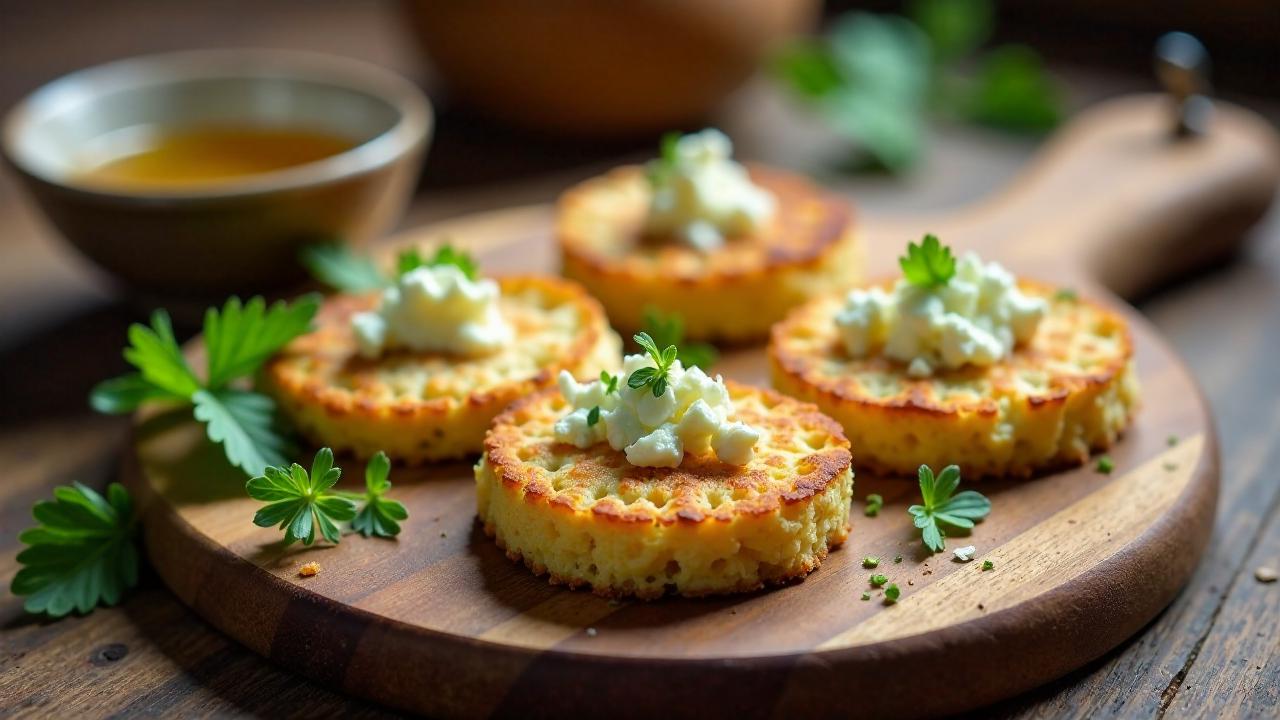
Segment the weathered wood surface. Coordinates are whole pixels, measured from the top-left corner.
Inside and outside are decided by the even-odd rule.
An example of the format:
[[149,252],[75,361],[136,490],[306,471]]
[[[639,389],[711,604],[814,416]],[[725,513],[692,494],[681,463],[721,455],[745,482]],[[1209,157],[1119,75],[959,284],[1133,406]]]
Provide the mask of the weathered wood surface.
[[[1192,581],[1169,608],[1132,640],[1067,678],[982,711],[981,717],[1097,717],[1266,716],[1274,714],[1280,678],[1280,584],[1261,585],[1252,578],[1255,566],[1280,564],[1276,535],[1280,489],[1271,470],[1280,462],[1277,358],[1280,354],[1280,221],[1274,214],[1245,252],[1224,267],[1200,268],[1196,280],[1148,297],[1138,306],[1184,357],[1213,405],[1222,443],[1223,483],[1214,535]],[[30,505],[55,485],[77,480],[101,487],[114,472],[126,421],[91,416],[83,402],[91,383],[124,369],[118,355],[126,324],[143,314],[111,300],[108,288],[54,238],[0,173],[0,383],[0,457],[6,473],[0,488],[0,577],[10,577]],[[212,629],[149,575],[123,606],[53,623],[23,617],[19,601],[0,589],[0,716],[59,716],[127,714],[376,717],[386,712],[288,673]],[[0,52],[9,71],[0,75],[0,106],[59,73],[126,54],[198,45],[243,44],[291,46],[341,52],[412,71],[412,52],[396,34],[387,3],[280,3],[228,9],[225,3],[130,6],[10,4],[0,25]],[[614,150],[526,151],[516,143],[487,156],[475,133],[446,117],[443,131],[452,132],[453,154],[437,153],[428,165],[428,188],[407,222],[415,224],[472,210],[550,199],[558,187],[621,159]],[[947,130],[937,139],[928,164],[906,184],[865,180],[842,184],[870,211],[948,207],[980,196],[1008,179],[1026,156],[1027,148],[977,133]],[[746,141],[747,154],[800,166],[828,152],[822,137],[778,111],[776,101],[750,94],[719,121]],[[1142,68],[1135,78],[1074,75],[1073,88],[1083,98],[1150,85]],[[502,180],[497,188],[464,187],[482,178]]]

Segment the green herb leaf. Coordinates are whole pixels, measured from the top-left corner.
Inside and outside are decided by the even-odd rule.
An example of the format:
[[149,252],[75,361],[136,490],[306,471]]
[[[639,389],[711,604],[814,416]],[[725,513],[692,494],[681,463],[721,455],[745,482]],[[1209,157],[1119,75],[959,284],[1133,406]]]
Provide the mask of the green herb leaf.
[[438,247],[433,255],[429,258],[424,258],[417,247],[412,247],[399,253],[397,259],[397,266],[398,276],[402,276],[407,273],[422,267],[437,267],[451,265],[458,268],[468,279],[475,281],[479,276],[479,265],[470,254],[445,243]]
[[869,592],[863,592],[861,596],[861,600],[865,601],[870,600],[871,596]]
[[1078,302],[1078,296],[1077,291],[1072,288],[1064,287],[1065,288],[1059,288],[1054,294],[1052,299],[1056,302]]
[[793,41],[772,58],[770,68],[774,75],[798,93],[810,99],[823,98],[842,88],[844,84],[844,80],[828,48],[820,42],[806,39]]
[[144,378],[141,374],[134,373],[103,381],[94,387],[90,395],[90,405],[95,411],[106,414],[119,414],[131,412],[145,402],[156,400],[187,401],[187,397],[181,396],[159,387]]
[[605,395],[617,392],[617,389],[619,377],[608,373],[607,371],[602,370],[600,376],[600,381],[604,387]]
[[647,386],[651,388],[654,397],[662,397],[668,385],[668,374],[676,359],[677,351],[674,346],[668,346],[661,352],[652,338],[645,331],[633,336],[633,340],[647,353],[654,362],[656,367],[642,367],[632,372],[627,381],[628,386],[633,389],[640,389]]
[[1096,465],[1096,471],[1102,474],[1109,474],[1115,469],[1114,461],[1107,455],[1102,455],[1097,458]]
[[597,404],[589,410],[587,416],[587,423],[588,427],[593,427],[600,421],[600,408]]
[[654,367],[642,367],[632,372],[628,379],[627,385],[633,389],[639,389],[653,382],[654,377],[658,374],[658,369]]
[[124,352],[125,359],[140,371],[141,376],[151,385],[175,396],[189,398],[200,386],[199,381],[187,363],[175,338],[169,316],[165,310],[159,309],[152,314],[150,326],[135,323],[129,328],[128,335],[130,345]]
[[683,317],[678,313],[664,314],[653,306],[645,307],[643,315],[644,328],[647,334],[652,337],[657,346],[677,346],[677,357],[685,368],[696,366],[705,371],[710,369],[718,359],[719,353],[715,346],[705,343],[685,343]]
[[880,574],[874,574],[870,576],[869,581],[873,586],[878,587],[882,586],[889,581],[886,575]]
[[296,462],[288,467],[268,466],[261,475],[248,480],[246,490],[250,497],[268,503],[255,513],[254,523],[261,527],[277,526],[285,531],[284,544],[288,545],[300,540],[306,545],[311,545],[315,540],[317,528],[322,537],[333,544],[340,541],[339,523],[352,520],[356,514],[356,504],[342,493],[331,491],[341,475],[341,470],[333,466],[333,452],[328,448],[323,448],[315,455],[310,474]]
[[931,42],[935,62],[944,63],[951,62],[974,52],[986,42],[992,32],[994,15],[992,3],[987,0],[916,0],[909,5],[909,15],[927,36]]
[[408,517],[407,510],[402,503],[384,497],[392,485],[388,478],[390,469],[390,461],[386,454],[380,451],[369,460],[365,471],[366,491],[362,498],[364,504],[360,507],[352,521],[352,528],[366,537],[373,536],[389,538],[397,536],[401,529],[399,523]]
[[192,397],[195,418],[205,424],[209,440],[222,445],[228,461],[251,476],[262,473],[268,465],[282,465],[286,462],[287,442],[275,429],[274,416],[275,406],[270,397],[257,393],[225,388],[217,391],[199,390]]
[[1063,114],[1061,92],[1047,72],[1039,55],[1027,46],[1011,45],[995,49],[982,58],[977,77],[964,103],[964,112],[971,120],[1013,132],[1041,133],[1053,128],[1060,122]]
[[662,355],[655,342],[651,336],[646,332],[641,332],[633,336],[633,340],[654,360],[656,364],[660,365],[662,360]]
[[989,560],[984,560],[981,566],[981,570],[985,572],[985,571],[989,571],[993,569],[994,565],[993,561]]
[[132,501],[127,491],[117,483],[109,484],[106,498],[78,482],[69,487],[63,486],[54,489],[52,501],[38,501],[31,511],[38,525],[21,533],[18,539],[27,546],[16,558],[21,567],[12,580],[10,590],[14,595],[26,597],[24,608],[28,612],[60,617],[72,612],[87,613],[100,603],[114,606],[121,598],[124,591],[137,585],[138,555],[134,539],[136,526]]
[[379,289],[388,285],[390,281],[377,267],[369,257],[354,252],[350,246],[340,243],[322,245],[315,245],[304,248],[301,254],[301,261],[313,278],[329,287],[342,292],[359,293]]
[[879,557],[868,556],[863,558],[862,563],[863,567],[868,568],[874,568],[878,566],[879,562]]
[[972,528],[975,522],[984,518],[989,514],[991,506],[990,501],[979,493],[971,490],[955,493],[960,481],[959,467],[953,465],[949,466],[936,476],[928,466],[922,464],[917,472],[923,505],[913,505],[908,508],[908,513],[913,516],[914,526],[922,530],[922,540],[927,547],[935,553],[945,549],[944,534],[940,524],[963,530]]
[[864,510],[864,515],[868,517],[876,517],[883,507],[884,501],[881,495],[872,493],[866,497],[866,504]]
[[906,281],[923,288],[932,289],[945,286],[955,274],[956,261],[949,247],[941,244],[935,235],[927,234],[919,245],[909,242],[906,255],[899,257],[899,263]]
[[895,603],[899,600],[901,593],[899,587],[895,584],[890,584],[885,589],[885,598],[884,602],[887,604],[891,604]]
[[291,303],[277,302],[268,308],[263,297],[255,297],[244,304],[236,297],[230,298],[220,311],[215,308],[207,309],[204,320],[204,340],[208,366],[207,388],[213,390],[220,389],[232,380],[254,373],[263,362],[296,337],[309,332],[312,320],[319,307],[319,297],[308,294]]

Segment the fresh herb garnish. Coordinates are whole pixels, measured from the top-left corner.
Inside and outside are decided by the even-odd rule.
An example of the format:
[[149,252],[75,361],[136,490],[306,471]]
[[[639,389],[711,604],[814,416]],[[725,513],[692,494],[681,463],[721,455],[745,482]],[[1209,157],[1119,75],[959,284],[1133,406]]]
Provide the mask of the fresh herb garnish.
[[863,592],[861,596],[861,600],[865,601],[870,600],[871,596],[869,592]]
[[879,562],[879,557],[868,556],[863,558],[862,563],[864,568],[874,568],[878,566]]
[[849,164],[850,168],[885,169],[898,173],[911,167],[922,155],[929,113],[990,125],[1016,132],[1043,132],[1057,123],[1062,115],[1061,95],[1036,53],[1022,46],[1002,46],[985,52],[980,50],[992,34],[993,9],[990,0],[917,0],[909,5],[910,17],[853,12],[837,18],[824,38],[799,40],[783,48],[772,64],[775,76],[820,115],[834,131],[855,140],[866,162]]
[[588,427],[593,427],[600,421],[600,407],[597,405],[591,408],[588,412],[586,420]]
[[891,584],[886,587],[884,592],[885,598],[884,602],[887,604],[891,604],[895,603],[899,600],[901,592],[899,588],[896,584]]
[[602,370],[600,376],[600,381],[604,388],[604,393],[607,395],[617,392],[619,377],[611,374],[606,371]]
[[1102,455],[1097,458],[1095,469],[1098,473],[1105,474],[1109,474],[1115,469],[1114,461],[1107,455]]
[[908,244],[906,255],[900,257],[899,262],[904,278],[909,282],[922,288],[931,289],[945,286],[955,274],[956,262],[949,247],[941,244],[935,235],[927,233],[919,245],[912,243]]
[[663,347],[673,345],[677,347],[677,357],[686,368],[696,366],[705,371],[710,369],[719,358],[719,353],[715,346],[707,343],[685,342],[683,316],[675,312],[664,314],[655,307],[649,306],[644,309],[644,329],[654,340],[656,344]]
[[901,563],[903,559],[903,555],[897,555],[893,560],[894,563],[897,564]]
[[274,402],[266,395],[230,387],[231,382],[254,374],[265,360],[296,337],[309,331],[319,303],[315,296],[304,296],[291,304],[281,301],[270,306],[259,296],[243,304],[233,296],[221,309],[209,308],[204,319],[204,340],[206,360],[206,380],[202,383],[186,361],[174,335],[168,314],[162,309],[153,313],[150,326],[134,323],[128,333],[130,344],[123,355],[139,372],[101,382],[92,391],[89,404],[101,413],[129,413],[145,402],[156,400],[192,405],[195,418],[205,424],[208,438],[222,445],[228,460],[251,476],[261,472],[265,466],[284,464],[287,441],[273,426]]
[[864,510],[864,515],[868,517],[876,517],[883,507],[884,501],[881,495],[872,493],[866,497],[866,504]]
[[669,345],[664,349],[660,351],[652,338],[645,331],[633,336],[634,341],[643,348],[654,362],[657,367],[642,367],[632,372],[627,381],[628,386],[633,389],[650,387],[654,397],[662,397],[668,385],[668,374],[677,357],[677,348],[673,345]]
[[1056,302],[1078,302],[1078,294],[1075,289],[1067,287],[1063,287],[1054,292],[1053,299]]
[[355,253],[348,245],[338,243],[334,244],[309,246],[303,249],[301,255],[302,264],[316,280],[336,290],[353,293],[365,292],[382,288],[388,284],[388,280],[369,257]]
[[991,506],[990,501],[979,493],[971,490],[955,493],[960,481],[960,472],[957,466],[951,465],[942,470],[936,477],[928,465],[920,465],[918,472],[919,484],[924,505],[911,505],[907,510],[914,518],[914,526],[921,529],[923,542],[933,553],[945,549],[944,536],[939,524],[966,530],[974,527],[974,521],[983,519],[989,514]]
[[254,524],[263,527],[277,526],[285,531],[284,544],[289,545],[300,540],[305,545],[311,545],[315,539],[317,526],[322,537],[333,544],[340,541],[338,523],[352,520],[356,514],[356,503],[346,494],[332,489],[341,476],[341,470],[333,465],[333,454],[330,448],[321,448],[314,457],[310,473],[296,462],[288,467],[267,466],[261,475],[250,479],[246,484],[246,490],[251,498],[269,503],[257,511],[253,519]]
[[994,565],[993,561],[989,560],[984,560],[981,566],[981,570],[985,572],[985,571],[989,571],[993,569]]
[[352,499],[363,500],[363,504],[351,521],[352,529],[366,537],[373,536],[390,538],[398,535],[401,529],[399,523],[408,517],[407,511],[402,503],[385,497],[392,485],[388,478],[390,469],[390,462],[387,455],[380,451],[372,457],[366,465],[365,474],[366,489],[364,495],[355,495]]
[[479,266],[472,256],[446,243],[437,248],[434,254],[425,258],[417,247],[411,247],[397,254],[395,277],[390,277],[381,271],[369,257],[355,253],[345,245],[328,245],[312,246],[304,249],[301,256],[302,262],[315,279],[338,291],[356,293],[379,289],[390,286],[396,278],[420,267],[432,267],[450,265],[457,267],[472,281],[479,277]]
[[681,132],[672,131],[663,134],[660,141],[659,158],[649,162],[646,168],[646,174],[651,185],[657,186],[666,182],[675,171],[678,161],[678,144],[681,137]]
[[11,581],[10,590],[15,596],[25,596],[24,609],[31,613],[44,613],[51,617],[61,617],[72,611],[87,613],[100,603],[114,606],[126,590],[136,586],[138,575],[138,554],[134,540],[136,525],[132,501],[127,491],[119,483],[110,483],[105,497],[78,482],[53,489],[53,501],[40,501],[33,506],[32,515],[39,524],[21,533],[17,539],[28,546],[15,558],[22,566]]
[[424,258],[417,247],[412,247],[399,253],[397,257],[397,271],[399,277],[421,267],[437,267],[451,265],[458,268],[467,278],[474,281],[479,277],[479,266],[472,256],[466,252],[455,248],[451,244],[446,243],[439,246],[431,257]]
[[870,576],[869,581],[873,586],[878,587],[882,586],[889,581],[886,575],[880,574],[874,574]]

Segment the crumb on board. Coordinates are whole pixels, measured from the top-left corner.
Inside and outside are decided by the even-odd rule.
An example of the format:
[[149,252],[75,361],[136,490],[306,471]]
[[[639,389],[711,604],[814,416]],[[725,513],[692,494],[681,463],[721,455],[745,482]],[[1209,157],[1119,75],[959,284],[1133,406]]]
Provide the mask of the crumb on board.
[[1265,583],[1270,583],[1275,582],[1280,575],[1276,568],[1268,566],[1260,566],[1255,569],[1255,578],[1258,582]]
[[584,631],[588,637],[597,637],[598,633],[597,629],[593,627],[589,627]]
[[311,577],[316,575],[321,571],[321,566],[318,562],[312,561],[300,566],[298,574],[303,577]]

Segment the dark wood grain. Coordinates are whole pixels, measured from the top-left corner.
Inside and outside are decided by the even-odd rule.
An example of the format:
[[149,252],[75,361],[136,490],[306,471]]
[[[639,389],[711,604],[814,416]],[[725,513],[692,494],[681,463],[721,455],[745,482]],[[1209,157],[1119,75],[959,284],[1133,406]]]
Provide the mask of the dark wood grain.
[[[1274,213],[1246,250],[1224,267],[1198,269],[1194,279],[1145,299],[1139,307],[1181,353],[1211,400],[1223,443],[1223,489],[1215,533],[1197,573],[1175,602],[1134,639],[1066,679],[980,713],[982,717],[1141,717],[1213,715],[1218,707],[1248,717],[1273,715],[1278,650],[1273,636],[1249,640],[1244,627],[1280,628],[1280,584],[1258,585],[1251,575],[1257,563],[1280,564],[1274,545],[1263,542],[1263,528],[1275,524],[1280,487],[1274,480],[1280,414],[1273,400],[1280,391],[1273,359],[1280,355],[1280,221]],[[57,484],[80,480],[101,487],[111,475],[125,420],[93,418],[83,405],[92,382],[124,369],[118,353],[127,323],[143,314],[114,300],[108,283],[62,246],[5,177],[0,175],[0,392],[0,568],[7,579],[31,502]],[[280,716],[299,708],[316,717],[375,717],[382,711],[295,676],[220,635],[148,576],[122,608],[102,609],[87,617],[47,623],[22,617],[19,601],[0,589],[0,715],[56,717],[165,710],[164,715]],[[417,58],[398,31],[393,2],[104,2],[0,3],[0,105],[6,107],[42,82],[81,66],[134,54],[198,46],[261,45],[339,52],[418,74]],[[642,157],[638,150],[555,145],[506,136],[445,112],[439,141],[428,163],[426,188],[405,222],[410,226],[466,212],[551,199],[559,189],[608,165]],[[1032,144],[953,127],[941,127],[919,172],[901,181],[823,176],[873,214],[930,211],[972,201],[1008,181],[1031,152]],[[734,100],[716,122],[730,131],[748,156],[822,173],[839,140],[773,94],[752,88]],[[1059,65],[1077,106],[1115,93],[1154,88],[1144,65],[1130,73],[1081,73]],[[93,650],[124,643],[129,654],[120,662],[93,665]],[[1280,107],[1252,99],[1276,121]]]

